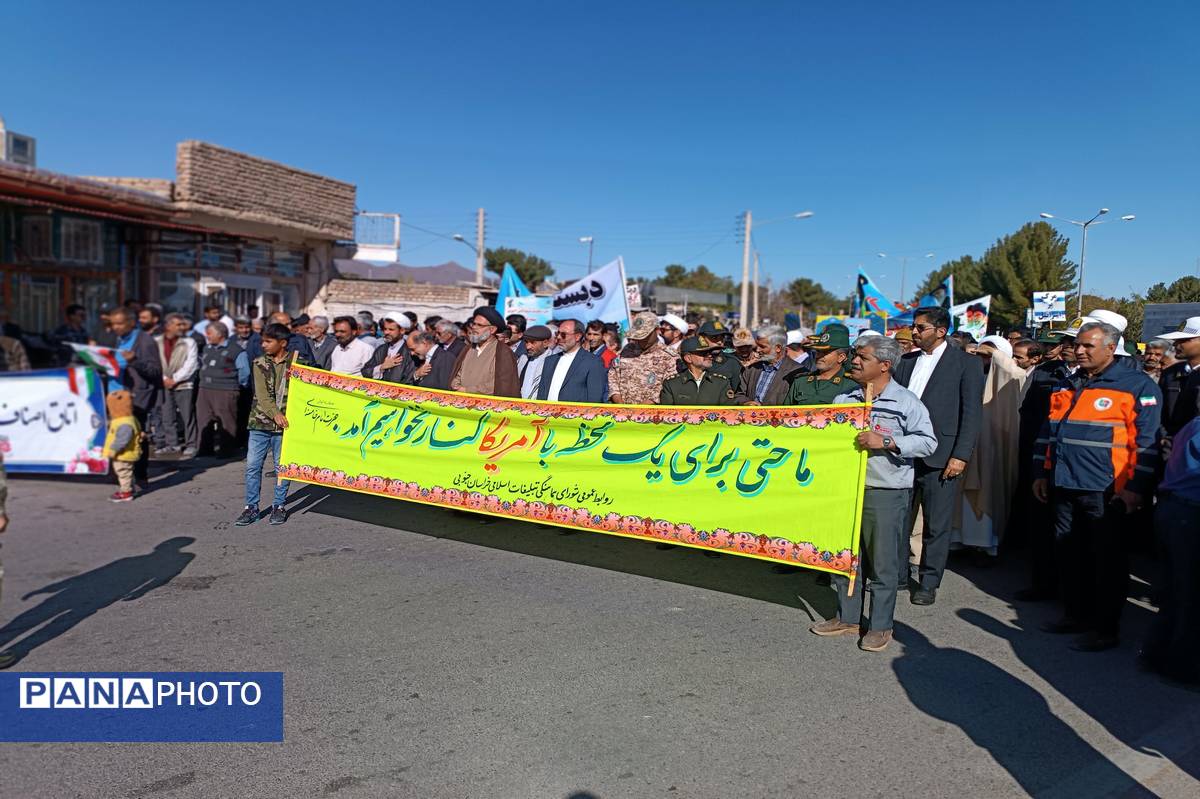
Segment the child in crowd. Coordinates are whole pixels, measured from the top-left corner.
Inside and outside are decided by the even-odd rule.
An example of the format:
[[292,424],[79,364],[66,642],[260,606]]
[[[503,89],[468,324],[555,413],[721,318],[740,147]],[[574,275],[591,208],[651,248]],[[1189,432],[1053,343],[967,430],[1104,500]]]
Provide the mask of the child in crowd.
[[[261,338],[263,355],[255,359],[251,367],[254,390],[254,400],[248,424],[249,434],[245,475],[245,508],[235,521],[236,526],[246,526],[258,521],[263,467],[268,450],[272,453],[275,468],[278,473],[283,431],[289,425],[285,416],[288,354],[287,347],[291,332],[287,326],[279,323],[271,323],[264,328]],[[276,478],[269,523],[273,525],[283,524],[287,518],[284,506],[288,490],[288,481]]]
[[118,480],[118,490],[109,497],[112,502],[128,502],[134,498],[134,465],[140,459],[143,444],[141,427],[133,414],[132,395],[128,390],[118,389],[108,393],[106,400],[108,426],[103,455],[111,460],[113,470]]

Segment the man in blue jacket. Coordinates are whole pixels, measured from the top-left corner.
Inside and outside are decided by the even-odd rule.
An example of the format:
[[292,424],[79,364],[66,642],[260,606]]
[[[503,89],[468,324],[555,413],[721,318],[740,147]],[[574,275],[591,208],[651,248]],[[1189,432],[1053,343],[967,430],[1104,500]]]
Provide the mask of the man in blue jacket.
[[605,403],[608,398],[608,374],[600,358],[581,347],[584,333],[583,325],[579,321],[571,319],[562,322],[557,333],[558,343],[563,350],[559,353],[548,356],[543,368],[537,398],[556,402]]
[[1055,520],[1057,547],[1062,556],[1065,611],[1063,619],[1041,625],[1044,631],[1056,634],[1081,633],[1071,648],[1085,652],[1098,652],[1119,646],[1119,623],[1129,584],[1129,520],[1151,497],[1160,460],[1156,438],[1160,422],[1161,396],[1157,385],[1142,372],[1115,363],[1115,352],[1121,331],[1107,323],[1091,322],[1082,325],[1073,344],[1078,370],[1060,382],[1050,397],[1049,416],[1040,433],[1034,458],[1035,479],[1032,493],[1041,502],[1050,504]]

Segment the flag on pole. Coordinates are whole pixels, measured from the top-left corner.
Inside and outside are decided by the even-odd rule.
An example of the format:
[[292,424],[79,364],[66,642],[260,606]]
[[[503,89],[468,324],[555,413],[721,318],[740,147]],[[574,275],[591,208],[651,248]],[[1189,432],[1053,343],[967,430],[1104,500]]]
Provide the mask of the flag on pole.
[[496,302],[494,307],[498,309],[501,313],[505,313],[505,302],[508,297],[521,297],[530,296],[532,292],[521,280],[510,263],[505,263],[501,278]]
[[593,319],[620,324],[627,324],[629,315],[628,302],[625,284],[623,260],[619,257],[614,261],[601,267],[585,277],[567,286],[553,296],[554,316],[559,319],[575,319],[585,323]]
[[107,374],[114,379],[119,380],[127,362],[118,350],[111,348],[92,345],[82,345],[68,342],[79,358],[86,364],[98,371]]
[[919,305],[923,307],[940,307],[948,310],[954,305],[953,274],[946,276],[944,280],[929,292],[921,297]]
[[903,313],[905,309],[887,298],[860,267],[858,271],[858,279],[856,295],[856,317],[866,317],[869,313],[886,317]]

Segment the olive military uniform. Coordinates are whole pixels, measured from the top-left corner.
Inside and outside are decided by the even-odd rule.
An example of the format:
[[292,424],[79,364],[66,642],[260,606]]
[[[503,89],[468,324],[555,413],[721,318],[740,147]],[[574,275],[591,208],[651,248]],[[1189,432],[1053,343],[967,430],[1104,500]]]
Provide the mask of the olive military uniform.
[[[789,390],[785,400],[786,405],[815,405],[832,404],[838,395],[847,393],[858,385],[846,376],[846,366],[844,363],[830,379],[823,379],[815,372],[793,373]],[[835,323],[827,326],[821,334],[809,336],[804,346],[809,350],[812,367],[816,369],[816,361],[832,351],[840,349],[844,350],[850,348],[849,331],[845,326]]]
[[731,386],[739,386],[741,377],[742,367],[732,350],[727,351],[723,350],[713,356],[713,366],[708,372],[723,375],[729,382]]
[[846,377],[844,365],[831,379],[822,379],[815,373],[797,375],[792,382],[785,401],[786,405],[817,405],[832,404],[838,395],[848,392],[858,385]]
[[735,392],[732,385],[725,376],[711,370],[706,372],[698,384],[689,371],[681,373],[663,383],[659,400],[660,405],[717,406],[732,405]]

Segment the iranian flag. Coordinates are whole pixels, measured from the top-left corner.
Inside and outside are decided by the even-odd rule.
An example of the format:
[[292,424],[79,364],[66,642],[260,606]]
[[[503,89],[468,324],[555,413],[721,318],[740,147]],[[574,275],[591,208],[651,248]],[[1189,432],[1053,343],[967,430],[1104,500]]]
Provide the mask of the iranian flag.
[[126,359],[115,349],[91,345],[70,344],[77,356],[88,365],[99,371],[107,374],[114,379],[119,380],[126,365]]

